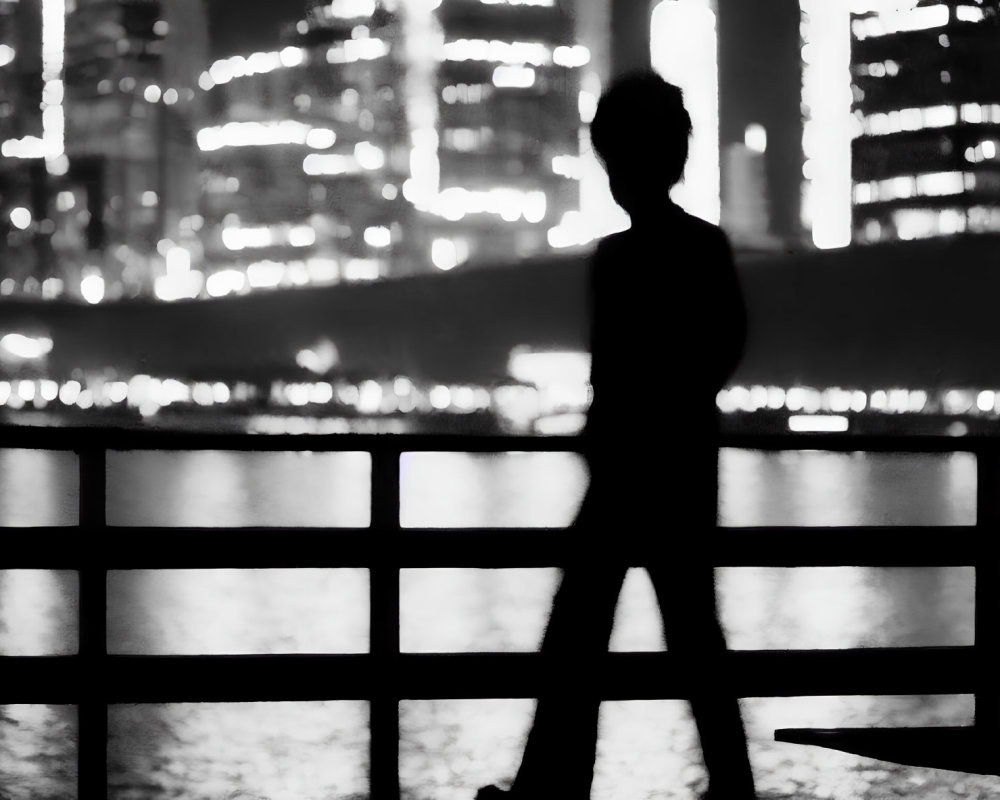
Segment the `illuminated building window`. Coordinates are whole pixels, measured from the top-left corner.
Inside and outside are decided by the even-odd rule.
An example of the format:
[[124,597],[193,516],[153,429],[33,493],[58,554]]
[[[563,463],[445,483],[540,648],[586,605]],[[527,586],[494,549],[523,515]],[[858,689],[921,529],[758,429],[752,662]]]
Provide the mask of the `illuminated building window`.
[[478,104],[487,100],[493,95],[494,87],[487,84],[459,84],[445,86],[442,90],[442,98],[446,104]]
[[455,61],[464,61],[469,60],[495,62],[508,65],[523,65],[544,66],[552,63],[552,50],[546,45],[539,42],[507,42],[498,40],[466,39],[459,39],[445,42],[440,55],[442,60]]
[[325,149],[333,145],[336,138],[332,130],[324,128],[314,128],[310,125],[292,120],[261,122],[229,122],[224,125],[200,129],[196,137],[199,148],[203,151],[212,151],[228,147],[287,145],[304,145],[318,149]]
[[499,88],[529,88],[535,85],[535,70],[529,67],[501,65],[496,67],[493,72],[492,79],[494,85]]
[[432,241],[431,258],[433,265],[444,272],[450,270],[466,261],[469,255],[469,243],[463,238],[439,238]]
[[926,173],[914,176],[899,176],[892,178],[856,184],[854,188],[854,202],[860,205],[878,202],[887,202],[915,197],[932,197],[958,194],[975,188],[975,176],[969,173],[957,172],[940,172],[936,173]]
[[324,14],[330,17],[349,19],[368,17],[375,13],[376,7],[375,0],[334,0],[329,5],[325,6],[323,10]]
[[492,143],[494,136],[493,128],[483,127],[478,129],[464,128],[458,128],[446,129],[443,133],[443,143],[446,147],[463,152],[470,152],[483,149]]
[[552,169],[553,173],[570,179],[578,180],[583,177],[583,164],[580,156],[568,155],[560,155],[552,158]]
[[859,76],[863,76],[879,78],[886,77],[895,77],[899,72],[900,67],[897,61],[887,60],[883,62],[877,62],[865,64],[858,64],[853,67],[854,73]]
[[342,44],[329,48],[326,55],[327,63],[334,64],[352,63],[359,61],[379,59],[389,54],[390,50],[389,44],[381,39],[372,38],[345,40]]
[[892,134],[906,131],[914,131],[930,128],[950,127],[956,124],[959,118],[959,114],[954,106],[941,105],[932,107],[900,109],[888,112],[880,112],[861,117],[861,134],[874,136]]
[[555,0],[478,0],[485,5],[499,5],[522,6],[549,7],[553,7]]
[[852,22],[851,31],[858,40],[901,32],[932,29],[946,26],[950,17],[948,5],[938,4],[911,8],[891,9],[884,10],[872,15],[859,18]]
[[963,104],[960,109],[960,117],[963,122],[976,123],[1000,123],[1000,104],[980,104],[972,103],[970,104]]
[[516,222],[522,218],[529,223],[541,222],[545,218],[547,210],[547,199],[545,193],[539,190],[523,191],[518,189],[499,187],[488,190],[470,190],[460,187],[449,187],[439,193],[432,208],[432,212],[446,219],[457,221],[470,214],[491,214],[499,216],[506,222]]
[[958,21],[977,23],[985,20],[985,14],[983,9],[966,5],[960,5],[955,8],[955,16]]
[[965,152],[965,159],[970,162],[977,163],[996,159],[1000,148],[1000,141],[994,140],[984,140],[974,147],[968,147]]
[[901,209],[893,212],[892,219],[898,238],[902,240],[911,240],[956,234],[967,230],[966,214],[965,210],[952,208],[939,210],[925,209]]

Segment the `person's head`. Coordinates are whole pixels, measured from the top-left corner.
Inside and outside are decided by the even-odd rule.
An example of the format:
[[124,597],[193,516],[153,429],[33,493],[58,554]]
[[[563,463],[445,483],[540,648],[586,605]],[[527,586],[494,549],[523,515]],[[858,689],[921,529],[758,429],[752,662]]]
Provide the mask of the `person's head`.
[[684,106],[681,90],[650,71],[628,73],[615,81],[601,97],[590,127],[591,138],[595,151],[608,172],[610,187],[615,199],[631,216],[661,204],[673,186],[681,179],[687,158],[692,127],[690,117]]

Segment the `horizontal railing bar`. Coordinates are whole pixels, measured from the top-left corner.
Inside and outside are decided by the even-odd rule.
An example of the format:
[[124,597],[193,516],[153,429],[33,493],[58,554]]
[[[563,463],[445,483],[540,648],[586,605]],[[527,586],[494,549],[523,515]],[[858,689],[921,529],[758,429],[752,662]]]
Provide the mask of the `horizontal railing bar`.
[[50,427],[0,426],[0,447],[70,450],[101,448],[109,450],[170,450],[297,451],[460,451],[478,452],[579,450],[582,440],[575,436],[534,436],[530,435],[421,433],[407,434],[348,433],[330,434],[251,434],[243,432],[204,432],[85,427]]
[[89,663],[100,672],[79,670],[76,659],[0,658],[5,680],[0,690],[0,703],[38,702],[59,703],[86,696],[96,679],[109,703],[338,699],[435,698],[535,697],[545,694],[590,692],[605,699],[682,699],[700,691],[729,692],[742,697],[876,695],[972,694],[985,669],[971,647],[782,651],[731,651],[713,656],[693,658],[670,653],[609,653],[590,657],[560,658],[533,653],[453,654],[258,656],[110,656]]
[[[669,542],[658,536],[628,545],[616,539],[614,552],[579,547],[579,535],[567,528],[407,529],[403,530],[268,528],[109,528],[102,535],[101,565],[109,569],[321,568],[390,566],[404,568],[474,568],[555,567],[590,563],[641,566],[679,559],[722,567],[758,566],[765,567],[937,567],[970,566],[992,553],[991,542],[974,526],[869,526],[810,528],[770,527],[716,529],[711,535],[686,542],[679,553],[669,553]],[[0,568],[77,569],[93,560],[94,544],[83,531],[71,528],[1,528],[4,549],[0,556]]]
[[[403,434],[250,434],[242,432],[201,432],[90,427],[0,426],[0,447],[11,447],[62,450],[77,450],[96,447],[111,450],[196,450],[215,449],[241,451],[445,451],[468,452],[538,451],[580,451],[584,440],[574,435],[543,436],[533,435],[423,433]],[[893,452],[1000,452],[1000,436],[888,435],[821,433],[729,433],[719,436],[719,446],[758,450],[807,450]]]

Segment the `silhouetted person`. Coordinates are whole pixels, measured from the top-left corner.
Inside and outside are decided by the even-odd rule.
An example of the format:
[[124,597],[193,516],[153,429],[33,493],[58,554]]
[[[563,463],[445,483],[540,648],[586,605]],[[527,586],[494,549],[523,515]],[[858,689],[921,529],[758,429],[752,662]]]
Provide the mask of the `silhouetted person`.
[[[713,568],[696,565],[684,555],[688,544],[712,535],[717,513],[717,393],[742,357],[747,319],[729,242],[719,228],[687,213],[669,199],[669,190],[682,178],[692,128],[680,90],[653,73],[632,73],[618,80],[602,97],[590,129],[593,144],[608,173],[613,197],[631,216],[631,229],[602,239],[591,262],[591,338],[593,399],[583,435],[591,482],[572,528],[579,547],[594,557],[586,566],[571,565],[564,571],[541,647],[543,653],[571,656],[606,652],[625,567],[601,565],[601,555],[631,541],[654,546],[661,555],[647,567],[660,605],[668,648],[674,652],[724,652],[726,645],[717,612]],[[582,687],[579,694],[541,697],[511,793],[490,787],[480,790],[479,800],[507,797],[523,800],[589,800],[596,749],[599,700]],[[749,800],[755,796],[738,699],[713,691],[690,700],[709,775],[711,800]],[[586,673],[566,678],[585,687]]]

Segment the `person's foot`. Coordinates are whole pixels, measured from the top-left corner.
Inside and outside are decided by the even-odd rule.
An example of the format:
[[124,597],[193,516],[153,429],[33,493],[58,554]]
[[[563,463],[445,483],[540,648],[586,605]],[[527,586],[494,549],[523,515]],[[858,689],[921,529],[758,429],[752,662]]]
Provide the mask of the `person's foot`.
[[513,793],[509,790],[504,790],[494,785],[491,785],[480,788],[477,792],[474,800],[514,800]]

